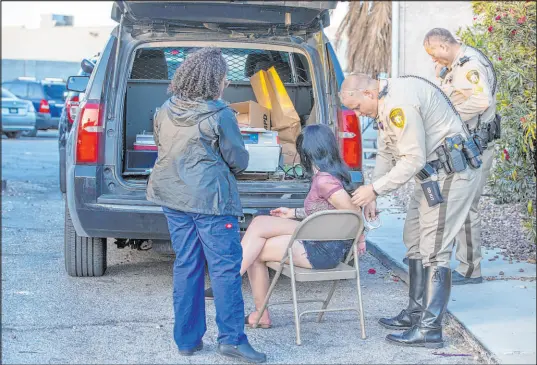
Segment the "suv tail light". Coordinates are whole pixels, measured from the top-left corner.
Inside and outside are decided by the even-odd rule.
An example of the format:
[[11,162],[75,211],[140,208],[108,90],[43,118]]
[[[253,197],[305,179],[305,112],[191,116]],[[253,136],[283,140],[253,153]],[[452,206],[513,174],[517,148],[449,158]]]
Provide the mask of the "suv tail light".
[[79,96],[76,95],[71,97],[67,99],[65,105],[67,118],[69,123],[73,124],[76,117],[77,107],[78,109],[79,103]]
[[46,99],[42,99],[40,102],[39,109],[39,113],[50,113],[50,107],[48,102]]
[[361,128],[359,120],[355,113],[350,110],[341,110],[338,112],[339,132],[339,136],[340,146],[344,160],[351,169],[356,170],[362,170],[362,143]]
[[77,132],[76,153],[76,164],[96,164],[100,162],[101,158],[100,154],[103,129],[102,120],[101,105],[98,103],[88,101],[81,105],[79,113],[80,113],[79,123]]

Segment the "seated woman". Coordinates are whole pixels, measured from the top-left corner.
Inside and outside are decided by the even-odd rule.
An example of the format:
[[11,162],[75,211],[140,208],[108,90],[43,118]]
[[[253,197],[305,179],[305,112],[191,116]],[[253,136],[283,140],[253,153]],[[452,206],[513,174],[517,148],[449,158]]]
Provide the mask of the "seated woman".
[[[299,224],[296,218],[304,218],[316,212],[335,209],[350,210],[358,209],[352,203],[349,193],[356,189],[351,182],[348,170],[340,155],[336,139],[330,128],[324,125],[312,125],[306,127],[298,138],[296,144],[301,161],[306,173],[312,176],[312,183],[303,208],[294,209],[282,207],[270,211],[271,216],[257,216],[250,224],[241,242],[243,250],[241,275],[247,272],[253,294],[256,311],[245,317],[245,324],[251,327],[261,309],[269,287],[268,267],[264,264],[269,261],[280,261],[288,247],[290,238]],[[299,267],[318,269],[333,269],[345,258],[351,247],[353,240],[341,241],[318,242],[312,241],[296,241],[292,247],[294,264]],[[259,328],[271,328],[271,319],[267,308],[260,319]],[[365,252],[365,239],[362,234],[359,241],[359,253]],[[206,289],[206,297],[212,297],[212,288]]]

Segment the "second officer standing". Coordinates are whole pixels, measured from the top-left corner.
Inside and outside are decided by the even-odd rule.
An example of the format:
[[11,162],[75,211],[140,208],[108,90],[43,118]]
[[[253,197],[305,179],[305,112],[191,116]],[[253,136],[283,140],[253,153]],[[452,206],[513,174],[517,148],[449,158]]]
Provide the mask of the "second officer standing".
[[448,30],[443,28],[434,28],[427,33],[424,39],[424,48],[436,65],[436,75],[439,79],[443,90],[450,99],[463,120],[467,123],[469,129],[479,135],[484,148],[482,159],[483,163],[477,182],[478,188],[472,202],[470,211],[458,236],[456,255],[459,264],[453,273],[453,285],[482,283],[481,264],[482,257],[481,250],[481,221],[478,205],[492,166],[494,146],[492,142],[500,135],[500,120],[496,113],[496,76],[492,63],[478,50],[458,42]]

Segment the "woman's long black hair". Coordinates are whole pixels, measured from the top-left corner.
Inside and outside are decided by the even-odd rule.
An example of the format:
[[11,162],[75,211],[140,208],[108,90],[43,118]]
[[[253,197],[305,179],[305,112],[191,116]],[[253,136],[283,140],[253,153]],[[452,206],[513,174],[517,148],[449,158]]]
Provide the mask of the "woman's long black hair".
[[345,190],[350,193],[356,189],[356,185],[352,182],[348,167],[342,159],[335,136],[331,129],[325,125],[319,124],[305,127],[296,140],[296,147],[302,164],[307,175],[311,176],[314,174],[313,167],[315,166],[319,171],[328,173],[340,180]]

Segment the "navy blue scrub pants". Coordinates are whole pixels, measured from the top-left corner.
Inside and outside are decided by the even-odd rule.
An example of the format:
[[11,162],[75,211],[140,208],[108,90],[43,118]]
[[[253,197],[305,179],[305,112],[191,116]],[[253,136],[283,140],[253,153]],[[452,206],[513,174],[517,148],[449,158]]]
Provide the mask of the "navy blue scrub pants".
[[180,350],[190,350],[197,346],[206,332],[204,286],[205,262],[207,262],[213,291],[216,310],[216,322],[219,332],[218,343],[236,345],[248,342],[244,330],[244,305],[242,293],[242,280],[240,273],[242,258],[238,218],[233,216],[220,216],[188,213],[162,207],[167,220],[173,248],[176,254],[173,271],[173,296],[175,320],[174,329],[174,340]]

